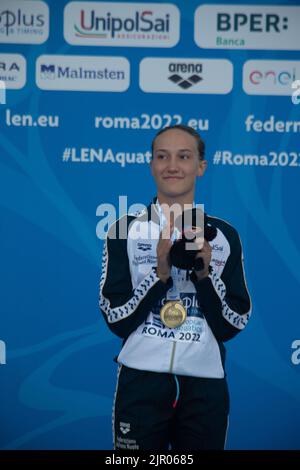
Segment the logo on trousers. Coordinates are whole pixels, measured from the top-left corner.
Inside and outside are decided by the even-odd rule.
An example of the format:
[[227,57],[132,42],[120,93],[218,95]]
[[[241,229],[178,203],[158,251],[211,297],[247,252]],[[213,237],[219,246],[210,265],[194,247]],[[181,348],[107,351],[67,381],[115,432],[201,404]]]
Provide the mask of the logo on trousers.
[[127,434],[130,430],[130,423],[128,423],[120,422],[120,430],[123,434]]

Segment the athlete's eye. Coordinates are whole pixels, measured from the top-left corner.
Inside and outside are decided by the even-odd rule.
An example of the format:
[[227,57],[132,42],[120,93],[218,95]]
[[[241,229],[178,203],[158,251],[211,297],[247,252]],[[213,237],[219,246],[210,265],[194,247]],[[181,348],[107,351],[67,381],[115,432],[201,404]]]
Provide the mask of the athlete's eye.
[[168,156],[166,154],[162,153],[157,153],[156,156],[157,159],[164,159]]
[[180,154],[180,158],[183,159],[189,159],[190,158],[190,154],[186,153],[182,154]]

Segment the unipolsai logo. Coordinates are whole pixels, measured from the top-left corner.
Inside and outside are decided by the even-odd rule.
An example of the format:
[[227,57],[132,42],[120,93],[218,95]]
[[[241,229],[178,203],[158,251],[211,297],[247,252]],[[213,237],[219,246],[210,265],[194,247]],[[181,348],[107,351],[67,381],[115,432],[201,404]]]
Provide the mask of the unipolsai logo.
[[175,5],[162,3],[158,5],[154,3],[126,3],[90,2],[86,3],[82,2],[71,2],[66,5],[64,12],[64,34],[66,41],[71,44],[88,45],[123,46],[173,47],[179,41],[179,20],[180,14],[178,9]]
[[2,340],[0,340],[0,365],[5,365],[6,363],[6,345],[4,341]]
[[122,34],[151,33],[159,33],[168,34],[170,29],[170,16],[169,14],[159,17],[155,17],[155,13],[151,10],[135,11],[133,15],[120,18],[120,15],[116,16],[109,11],[99,17],[94,9],[90,11],[81,10],[80,15],[80,22],[78,26],[74,25],[76,37],[114,38]]

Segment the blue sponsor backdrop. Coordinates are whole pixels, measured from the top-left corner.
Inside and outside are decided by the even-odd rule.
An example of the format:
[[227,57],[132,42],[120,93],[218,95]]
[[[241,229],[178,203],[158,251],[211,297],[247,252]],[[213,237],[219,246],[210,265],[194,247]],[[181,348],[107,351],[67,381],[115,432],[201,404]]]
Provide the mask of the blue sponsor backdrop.
[[[112,449],[111,412],[116,379],[116,365],[112,360],[120,348],[120,340],[110,334],[98,310],[98,284],[100,279],[102,242],[95,232],[101,217],[96,215],[97,207],[104,202],[119,206],[119,195],[128,196],[128,206],[137,202],[147,204],[156,192],[147,163],[131,163],[84,161],[82,148],[111,150],[111,155],[120,152],[147,153],[157,128],[122,129],[106,126],[95,127],[95,117],[106,117],[154,115],[153,127],[159,127],[159,116],[181,115],[184,124],[191,118],[207,120],[201,133],[207,145],[208,170],[197,190],[197,201],[204,203],[207,211],[229,221],[239,230],[243,243],[248,286],[253,300],[253,316],[245,331],[227,345],[227,371],[231,394],[231,410],[227,449],[300,449],[300,366],[296,340],[300,339],[299,268],[300,264],[299,239],[299,125],[284,131],[259,131],[245,128],[246,117],[253,115],[253,120],[300,121],[300,105],[293,104],[290,96],[247,95],[242,88],[242,67],[246,60],[300,60],[299,51],[282,50],[202,49],[194,42],[194,13],[200,1],[172,1],[180,10],[180,39],[176,46],[170,48],[85,46],[67,44],[63,34],[63,12],[66,0],[47,1],[50,11],[50,38],[42,44],[1,44],[0,53],[20,53],[27,59],[27,83],[21,90],[7,90],[6,103],[0,105],[1,282],[0,331],[1,348],[0,383],[0,447],[6,449]],[[126,57],[130,63],[130,85],[126,92],[46,91],[38,88],[35,81],[35,62],[41,54],[108,56]],[[146,57],[226,59],[233,63],[233,90],[227,94],[168,93],[145,93],[139,87],[139,62]],[[214,156],[220,150],[237,155],[287,152],[279,158],[272,156],[277,164],[264,166],[240,164],[213,164]],[[58,126],[49,126],[49,116],[59,116]],[[62,161],[65,148],[73,148],[68,161]],[[41,114],[48,117],[34,125],[24,115],[36,120]],[[272,6],[278,2],[247,2]],[[281,5],[299,5],[299,1],[277,3]],[[0,0],[1,12],[8,2]]]

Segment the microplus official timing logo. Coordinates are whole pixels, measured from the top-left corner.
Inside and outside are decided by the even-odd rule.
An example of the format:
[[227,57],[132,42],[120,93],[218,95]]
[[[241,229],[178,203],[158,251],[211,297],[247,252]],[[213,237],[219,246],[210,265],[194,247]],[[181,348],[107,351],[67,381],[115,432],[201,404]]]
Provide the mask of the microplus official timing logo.
[[64,36],[67,42],[71,44],[94,46],[121,46],[144,47],[172,47],[176,45],[179,40],[179,24],[180,14],[178,8],[174,5],[166,3],[131,3],[81,2],[71,2],[66,5],[64,12]]
[[245,49],[284,50],[300,50],[300,45],[299,36],[300,10],[300,6],[254,5],[225,5],[202,5],[197,8],[195,12],[195,42],[200,48]]
[[21,0],[0,0],[0,43],[12,43],[35,44],[40,44],[46,41],[49,35],[49,9],[47,4],[43,1]]

